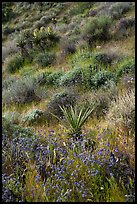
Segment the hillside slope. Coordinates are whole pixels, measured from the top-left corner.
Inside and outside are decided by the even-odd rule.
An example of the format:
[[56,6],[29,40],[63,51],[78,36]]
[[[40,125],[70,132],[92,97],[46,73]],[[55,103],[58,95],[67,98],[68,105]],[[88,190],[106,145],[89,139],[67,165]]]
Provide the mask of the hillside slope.
[[[44,202],[73,201],[109,202],[134,200],[135,150],[134,146],[135,134],[135,2],[2,2],[2,81],[3,147],[3,176],[4,180],[3,201]],[[113,155],[115,162],[109,163]],[[41,178],[35,181],[35,176],[39,176]],[[20,175],[24,175],[25,181]],[[131,194],[131,198],[125,196]],[[77,172],[77,166],[80,167]]]

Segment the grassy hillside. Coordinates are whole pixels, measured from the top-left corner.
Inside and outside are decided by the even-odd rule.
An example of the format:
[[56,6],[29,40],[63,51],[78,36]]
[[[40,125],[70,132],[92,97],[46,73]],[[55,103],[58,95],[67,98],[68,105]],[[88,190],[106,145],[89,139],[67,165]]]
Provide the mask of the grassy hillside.
[[2,2],[2,9],[2,157],[2,180],[3,184],[2,197],[3,202],[71,202],[133,202],[135,198],[135,148],[134,144],[135,140],[135,2],[19,2]]

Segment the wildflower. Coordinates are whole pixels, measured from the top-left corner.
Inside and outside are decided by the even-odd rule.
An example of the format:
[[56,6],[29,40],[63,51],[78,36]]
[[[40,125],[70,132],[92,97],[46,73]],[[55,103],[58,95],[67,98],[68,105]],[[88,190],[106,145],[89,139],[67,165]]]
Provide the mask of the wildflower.
[[101,185],[100,189],[103,190],[104,189]]
[[48,32],[49,34],[52,33],[52,28],[50,27],[48,27]]
[[113,176],[113,173],[110,173],[110,176]]
[[96,46],[97,49],[100,49],[102,47],[100,46]]
[[39,30],[37,28],[35,29],[33,35],[34,33],[34,37],[37,37]]
[[66,146],[66,144],[67,143],[63,142],[63,146]]
[[115,152],[118,152],[119,151],[118,148],[115,148]]
[[102,155],[103,151],[102,147],[98,152],[97,154],[100,155]]
[[98,174],[98,170],[97,170],[90,175],[93,176],[94,176]]
[[48,132],[54,133],[54,130],[48,130]]

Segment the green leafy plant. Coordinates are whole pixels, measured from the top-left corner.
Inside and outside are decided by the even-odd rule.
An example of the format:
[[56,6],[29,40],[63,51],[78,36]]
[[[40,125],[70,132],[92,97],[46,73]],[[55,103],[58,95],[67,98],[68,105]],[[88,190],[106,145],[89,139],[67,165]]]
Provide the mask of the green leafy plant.
[[94,108],[95,107],[91,108],[90,107],[86,108],[84,107],[79,110],[78,110],[77,106],[73,107],[71,105],[69,110],[63,106],[64,107],[59,106],[61,110],[63,113],[65,120],[65,122],[58,117],[56,115],[55,117],[61,121],[62,124],[62,121],[64,125],[68,130],[69,128],[69,134],[73,136],[75,138],[80,138],[80,137],[82,133],[81,129],[84,124],[92,112],[93,112]]

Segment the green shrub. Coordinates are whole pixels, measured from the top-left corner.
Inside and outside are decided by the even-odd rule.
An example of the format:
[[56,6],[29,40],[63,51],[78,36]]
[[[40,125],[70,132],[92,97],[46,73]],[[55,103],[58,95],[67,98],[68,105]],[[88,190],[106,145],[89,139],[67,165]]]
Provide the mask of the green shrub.
[[36,84],[35,84],[33,79],[29,78],[24,78],[22,79],[18,79],[16,82],[12,83],[12,85],[6,89],[3,90],[2,95],[3,103],[6,104],[10,104],[15,103],[19,104],[28,103],[34,100],[40,100],[38,96],[37,96],[35,92]]
[[9,59],[5,62],[6,70],[8,73],[14,73],[22,67],[23,67],[24,61],[23,57],[21,55],[17,54],[15,56],[14,54],[11,58],[7,58]]
[[[74,105],[76,102],[76,97],[74,93],[70,93],[69,91],[62,91],[62,92],[54,94],[51,99],[47,106],[47,111],[46,109],[45,114],[48,113],[54,113],[52,114],[59,116],[57,117],[62,117],[63,115],[62,111],[61,111],[59,106],[69,107]],[[50,116],[51,118],[51,115]]]
[[55,59],[55,55],[54,54],[49,52],[44,52],[46,53],[39,53],[36,57],[34,61],[35,63],[42,67],[45,67],[52,64],[53,63]]
[[109,9],[109,13],[111,17],[112,15],[112,18],[117,19],[121,18],[122,15],[127,12],[132,8],[132,3],[130,2],[117,2],[113,4],[112,4]]
[[2,81],[2,89],[7,89],[11,86],[13,86],[11,85],[17,81],[17,77],[13,76],[9,76],[7,77],[3,80]]
[[84,12],[86,9],[90,9],[94,4],[94,2],[80,2],[74,6],[68,11],[68,15],[70,16],[77,15],[84,13]]
[[56,45],[57,42],[59,42],[60,37],[53,32],[52,30],[50,33],[48,32],[43,31],[45,32],[38,32],[37,34],[33,39],[33,41],[34,47],[39,49],[43,51],[46,49],[49,49]]
[[22,121],[24,123],[31,124],[35,123],[39,121],[43,115],[43,111],[38,109],[35,109],[32,111],[27,112],[25,116],[23,116]]
[[75,43],[70,41],[70,42],[65,40],[64,38],[61,44],[61,53],[66,56],[66,55],[75,53],[76,49],[76,47]]
[[60,78],[65,74],[61,71],[57,71],[59,72],[54,72],[48,75],[47,78],[46,84],[49,85],[54,85],[58,86],[59,84]]
[[117,69],[117,76],[118,78],[123,76],[124,74],[133,73],[134,75],[135,71],[135,59],[124,59],[119,65]]
[[110,55],[102,52],[97,52],[99,53],[94,53],[93,55],[95,60],[100,63],[107,64],[105,65],[110,64],[111,64],[112,60],[113,60],[113,56]]
[[62,76],[61,77],[59,81],[59,85],[62,86],[69,86],[77,84],[81,84],[83,80],[82,75],[82,69],[80,68],[75,68],[74,70],[70,71]]
[[38,74],[35,78],[34,80],[36,81],[34,82],[40,85],[43,85],[47,83],[47,77],[53,72],[45,72]]
[[110,80],[116,82],[116,78],[117,79],[114,73],[112,73],[108,71],[101,71],[97,72],[94,76],[93,75],[90,81],[91,85],[91,87],[93,86],[94,88],[98,88],[102,86],[103,85],[107,85],[107,84]]
[[15,29],[11,27],[7,26],[6,26],[2,28],[2,32],[4,36],[7,36],[16,31],[15,30]]
[[34,81],[36,82],[34,83],[41,85],[39,86],[43,85],[56,86],[60,85],[59,84],[59,82],[60,78],[65,74],[61,71],[59,71],[55,72],[51,73],[53,72],[45,72],[41,73],[36,76],[35,77]]
[[2,2],[2,22],[5,23],[9,21],[10,19],[11,21],[11,18],[15,17],[15,13],[13,11],[13,7],[12,9],[13,2]]
[[109,37],[109,28],[112,23],[112,22],[111,18],[105,16],[101,16],[97,18],[98,17],[95,17],[93,18],[85,24],[84,27],[82,31],[82,36],[91,46],[97,39],[97,41],[102,40],[100,41],[107,40]]

